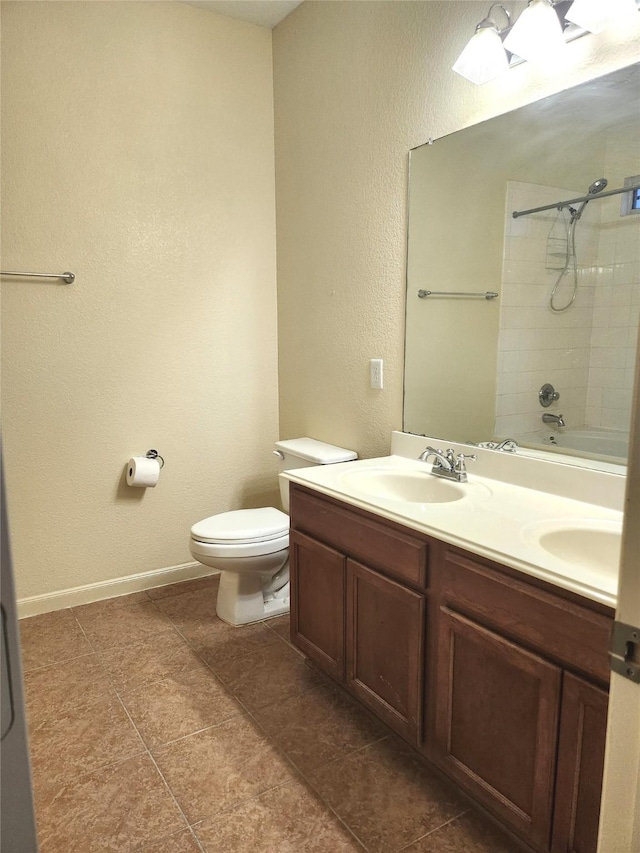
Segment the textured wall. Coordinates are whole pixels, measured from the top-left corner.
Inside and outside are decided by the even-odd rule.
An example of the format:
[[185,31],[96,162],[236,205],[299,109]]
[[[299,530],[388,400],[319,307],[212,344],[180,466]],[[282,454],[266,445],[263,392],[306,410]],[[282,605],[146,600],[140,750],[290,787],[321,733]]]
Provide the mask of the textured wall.
[[[374,456],[388,452],[390,429],[401,428],[407,164],[409,148],[638,60],[639,29],[586,37],[567,46],[567,68],[543,71],[525,63],[499,80],[477,88],[449,70],[487,6],[468,0],[441,2],[306,2],[274,30],[274,82],[275,86],[280,376],[280,425],[283,438],[303,432]],[[385,358],[385,390],[376,392],[368,388],[368,358]],[[434,365],[446,381],[446,364]]]
[[[3,280],[3,425],[13,546],[19,596],[24,597],[192,561],[187,541],[191,523],[215,512],[270,499],[277,485],[270,449],[277,436],[277,376],[272,68],[270,31],[175,2],[2,2],[3,269],[74,270],[75,285]],[[158,487],[145,491],[124,486],[122,474],[128,456],[156,447],[167,459]]]

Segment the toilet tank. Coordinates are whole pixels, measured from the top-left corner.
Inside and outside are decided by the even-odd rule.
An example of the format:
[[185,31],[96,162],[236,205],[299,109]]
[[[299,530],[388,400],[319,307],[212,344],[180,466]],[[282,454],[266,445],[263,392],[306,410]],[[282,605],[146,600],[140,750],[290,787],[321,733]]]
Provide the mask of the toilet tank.
[[[279,458],[279,472],[317,465],[331,464],[353,460],[357,459],[357,454],[352,451],[306,437],[275,442],[275,453]],[[289,481],[280,478],[280,488],[283,510],[288,513],[289,509]]]

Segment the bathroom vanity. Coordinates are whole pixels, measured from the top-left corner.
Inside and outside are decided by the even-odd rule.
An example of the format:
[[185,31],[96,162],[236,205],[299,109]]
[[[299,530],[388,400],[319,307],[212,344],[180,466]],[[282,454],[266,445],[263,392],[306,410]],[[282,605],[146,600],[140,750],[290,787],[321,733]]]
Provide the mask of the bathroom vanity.
[[[535,851],[595,851],[605,745],[610,660],[607,659],[614,615],[615,581],[604,566],[599,590],[595,580],[598,559],[608,557],[605,549],[582,576],[570,553],[532,561],[531,512],[521,511],[530,520],[521,525],[516,497],[532,501],[532,490],[470,473],[468,484],[442,484],[431,491],[430,465],[393,457],[336,466],[315,476],[310,469],[285,475],[290,481],[291,542],[291,642]],[[536,493],[543,514],[556,520],[555,530],[612,530],[619,512],[611,506],[593,505],[557,494]],[[601,481],[615,504],[616,481]],[[550,469],[557,483],[573,472]],[[558,528],[559,507],[565,507],[567,520]],[[484,470],[493,463],[480,453],[479,466]],[[594,555],[602,542],[595,538],[588,546]],[[473,530],[484,529],[485,538],[470,539]],[[548,540],[563,547],[576,540]],[[544,529],[544,521],[534,519],[533,529]],[[417,489],[428,495],[422,504]]]

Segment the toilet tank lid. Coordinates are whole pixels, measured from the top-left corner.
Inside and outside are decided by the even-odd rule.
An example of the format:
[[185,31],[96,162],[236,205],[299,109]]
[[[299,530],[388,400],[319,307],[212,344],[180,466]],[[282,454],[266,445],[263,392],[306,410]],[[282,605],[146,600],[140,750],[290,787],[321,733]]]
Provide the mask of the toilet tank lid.
[[357,453],[353,451],[329,444],[307,437],[303,437],[289,440],[279,441],[275,444],[277,449],[317,464],[330,464],[357,459]]

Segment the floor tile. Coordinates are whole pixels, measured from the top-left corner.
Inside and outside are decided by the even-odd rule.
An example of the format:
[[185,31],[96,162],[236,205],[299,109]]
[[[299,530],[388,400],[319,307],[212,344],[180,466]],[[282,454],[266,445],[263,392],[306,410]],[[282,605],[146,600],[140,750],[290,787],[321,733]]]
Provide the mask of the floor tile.
[[170,620],[176,627],[184,638],[192,645],[209,665],[213,666],[217,663],[227,663],[261,647],[279,642],[280,637],[263,622],[236,627],[224,622],[217,617],[215,595],[210,594],[210,588],[156,601],[156,605]]
[[257,649],[241,657],[226,659],[222,657],[212,660],[207,656],[206,660],[234,694],[251,712],[285,700],[323,683],[321,677],[306,664],[303,657],[286,644],[278,640],[277,642]]
[[83,605],[79,605],[73,608],[75,615],[81,614],[87,617],[95,615],[99,615],[106,611],[111,611],[119,609],[123,607],[129,607],[135,604],[147,603],[150,599],[146,591],[139,591],[132,593],[112,598],[97,601]]
[[345,829],[330,811],[300,782],[296,781],[270,791],[212,819],[206,820],[196,826],[196,833],[206,853],[219,853],[223,851],[238,853],[315,853],[362,853],[363,848]]
[[163,680],[132,692],[122,694],[121,699],[147,746],[153,748],[222,722],[241,713],[240,707],[208,667],[201,663],[199,669],[183,673],[177,673]]
[[201,626],[205,627],[212,622],[219,621],[216,612],[216,601],[217,595],[209,588],[196,590],[157,600],[156,605],[179,629],[194,630]]
[[145,750],[143,744],[119,700],[106,697],[89,706],[72,710],[46,720],[31,728],[29,742],[34,778],[35,789],[50,788],[73,776],[90,771],[135,755]]
[[186,593],[205,589],[213,591],[213,594],[217,596],[217,590],[221,575],[217,574],[189,580],[159,587],[146,591],[151,600],[158,600]]
[[114,685],[120,691],[128,691],[151,684],[168,676],[200,668],[202,663],[199,657],[173,627],[168,630],[150,636],[124,647],[99,651],[98,654]]
[[93,651],[71,609],[66,609],[20,620],[19,625],[20,630],[22,663],[24,671],[88,654]]
[[470,811],[416,842],[403,849],[403,853],[522,853],[523,848],[519,846],[496,828],[486,819],[474,811]]
[[290,641],[290,614],[286,614],[267,620],[265,623],[269,628],[273,630],[286,641]]
[[56,717],[62,713],[90,705],[108,695],[114,696],[114,690],[106,671],[95,654],[90,654],[59,663],[26,672],[24,678],[25,698],[29,723],[31,727],[50,717]]
[[227,660],[234,659],[256,648],[277,642],[278,636],[263,623],[255,623],[238,627],[229,625],[218,618],[216,612],[216,594],[209,588],[160,600],[156,602],[158,608],[167,616],[189,643],[193,645],[206,659],[208,664],[218,659]]
[[154,755],[161,771],[190,823],[212,816],[292,779],[292,771],[269,743],[264,735],[245,717],[233,719],[154,751]]
[[363,747],[387,735],[387,730],[367,714],[339,689],[328,685],[323,685],[254,713],[257,721],[278,746],[296,765],[303,772],[310,772],[331,761]]
[[153,602],[147,601],[111,606],[109,602],[101,602],[73,609],[77,618],[92,645],[96,650],[128,645],[146,638],[152,635],[171,628],[171,624],[164,614],[159,611]]
[[[191,830],[185,830],[160,841],[157,841],[139,848],[139,853],[201,853],[201,848],[194,838]],[[226,852],[231,853],[231,851]]]
[[[38,834],[42,853],[130,853],[148,842],[163,839],[185,826],[184,819],[149,756],[146,754],[84,775],[69,782],[66,786],[41,798],[38,804]],[[185,853],[192,852],[186,846]]]
[[239,627],[231,626],[216,618],[213,622],[196,629],[180,628],[187,640],[193,644],[198,653],[207,664],[217,671],[224,672],[237,661],[251,653],[271,645],[283,645],[282,641],[275,632],[268,629],[264,623],[256,623]]
[[323,767],[309,777],[312,784],[371,853],[394,852],[465,811],[467,807],[455,791],[432,774],[407,747],[392,736]]

